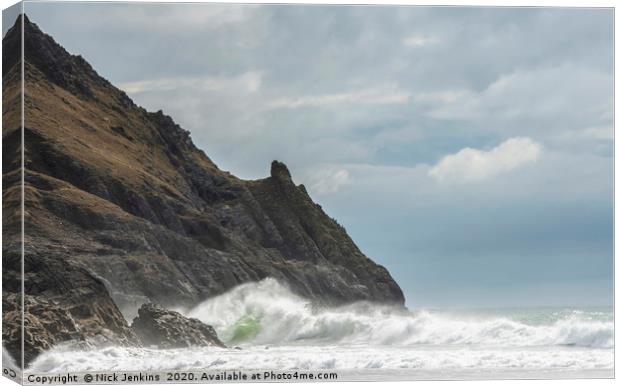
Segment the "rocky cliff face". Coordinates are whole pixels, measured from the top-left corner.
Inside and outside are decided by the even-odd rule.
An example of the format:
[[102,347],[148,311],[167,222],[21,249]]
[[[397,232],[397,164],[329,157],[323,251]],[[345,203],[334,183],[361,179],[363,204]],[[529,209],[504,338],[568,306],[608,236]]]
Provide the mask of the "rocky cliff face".
[[[140,305],[151,301],[166,306],[189,306],[245,282],[273,277],[289,285],[293,291],[320,304],[335,305],[361,300],[404,304],[403,294],[386,269],[366,258],[342,228],[311,200],[303,185],[295,185],[285,164],[273,161],[269,178],[247,182],[219,169],[191,140],[189,134],[162,112],[151,113],[134,104],[126,94],[98,75],[84,59],[70,54],[25,17],[24,23],[25,73],[25,125],[24,129],[25,205],[25,293],[32,304],[51,302],[75,322],[75,334],[87,337],[99,329],[107,331],[110,343],[134,344],[137,340],[125,321],[134,317]],[[4,244],[4,294],[20,293],[20,253],[19,228],[21,128],[18,117],[20,65],[19,53],[20,28],[13,27],[3,39],[4,112],[3,145],[3,196],[5,231],[15,233]],[[45,316],[31,314],[45,326]],[[3,335],[6,344],[13,338]]]

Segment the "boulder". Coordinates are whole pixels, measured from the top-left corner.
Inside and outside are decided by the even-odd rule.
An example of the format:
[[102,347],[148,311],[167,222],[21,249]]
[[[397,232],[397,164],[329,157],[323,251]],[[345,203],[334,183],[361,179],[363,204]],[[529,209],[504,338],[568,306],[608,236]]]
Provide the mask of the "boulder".
[[131,327],[142,342],[143,346],[155,346],[159,348],[179,348],[195,346],[211,346],[226,347],[219,339],[216,332],[213,327],[205,324],[199,320],[194,318],[188,318],[177,312],[164,309],[160,306],[150,303],[141,306],[138,312],[138,316],[134,319]]

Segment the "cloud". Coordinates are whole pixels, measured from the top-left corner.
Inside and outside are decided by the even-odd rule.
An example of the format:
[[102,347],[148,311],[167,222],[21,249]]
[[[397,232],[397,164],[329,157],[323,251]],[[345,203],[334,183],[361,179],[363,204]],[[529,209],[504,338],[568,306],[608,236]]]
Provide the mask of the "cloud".
[[403,42],[404,45],[410,47],[416,47],[425,46],[433,44],[438,43],[439,40],[435,38],[431,37],[415,35],[413,35],[404,39]]
[[154,91],[168,91],[186,88],[199,89],[206,91],[225,91],[233,89],[239,90],[239,89],[251,92],[259,91],[262,81],[261,73],[251,71],[232,77],[213,77],[209,76],[197,77],[174,77],[154,79],[122,83],[117,86],[130,94],[135,94]]
[[331,166],[316,170],[310,173],[307,178],[309,186],[310,192],[320,195],[326,195],[336,193],[343,187],[351,182],[348,170]]
[[465,148],[456,153],[444,157],[428,172],[428,176],[440,182],[460,182],[479,181],[489,177],[510,171],[528,163],[537,161],[541,152],[542,146],[529,138],[516,137],[507,140],[496,147],[487,151],[470,148]]
[[417,102],[431,102],[450,103],[458,101],[466,96],[471,95],[471,92],[464,90],[450,90],[446,91],[439,91],[433,92],[419,93],[414,96],[414,100]]
[[565,138],[574,139],[583,139],[606,140],[613,140],[614,131],[612,126],[597,126],[593,127],[588,127],[582,130],[570,131],[565,134]]
[[[210,30],[215,30],[226,26],[244,23],[256,15],[259,7],[253,4],[203,4],[181,3],[172,6],[162,3],[143,4],[139,3],[130,4],[117,3],[105,4],[89,4],[82,7],[78,5],[68,5],[66,9],[70,12],[83,13],[84,9],[91,12],[91,18],[71,18],[71,26],[80,26],[95,22],[98,16],[105,13],[104,23],[114,27],[127,25],[131,25],[144,31],[159,33],[164,32],[194,31],[198,28]],[[44,9],[51,13],[45,5],[37,5],[37,8]],[[58,4],[50,6],[58,11]],[[60,14],[67,14],[61,10]]]
[[[427,112],[429,116],[436,119],[459,120],[489,120],[505,127],[511,122],[530,120],[538,125],[543,121],[549,129],[553,124],[560,130],[565,131],[570,128],[565,125],[557,125],[559,115],[570,124],[593,122],[598,126],[598,122],[609,120],[609,111],[611,111],[612,75],[599,69],[582,67],[571,64],[562,65],[530,70],[519,70],[501,75],[487,87],[479,91],[470,90],[461,95],[447,94],[443,101],[448,103],[441,104]],[[522,131],[522,122],[517,122],[517,130]],[[589,106],[581,109],[577,106]],[[450,96],[457,96],[450,100]]]
[[379,105],[386,104],[402,104],[408,102],[410,97],[410,93],[399,89],[395,87],[378,87],[376,88],[368,88],[355,91],[333,94],[315,95],[292,98],[281,98],[271,101],[267,106],[272,109],[285,108],[292,109],[304,107],[315,107],[346,104]]

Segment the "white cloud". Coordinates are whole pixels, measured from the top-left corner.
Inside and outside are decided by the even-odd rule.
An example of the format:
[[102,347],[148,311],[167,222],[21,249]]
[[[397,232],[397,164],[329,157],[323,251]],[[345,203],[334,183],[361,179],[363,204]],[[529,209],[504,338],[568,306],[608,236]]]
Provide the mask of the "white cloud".
[[336,193],[343,187],[351,182],[348,170],[332,166],[328,166],[314,171],[310,173],[307,178],[310,191],[319,195],[324,195]]
[[535,162],[539,157],[542,149],[541,145],[526,137],[516,137],[507,140],[496,147],[487,151],[470,148],[465,148],[456,153],[443,157],[438,164],[431,168],[428,176],[440,182],[465,182],[482,180],[492,176],[510,171],[528,163]]
[[369,88],[356,91],[334,94],[329,94],[309,96],[305,96],[294,98],[281,98],[271,101],[267,106],[272,109],[283,108],[293,109],[303,107],[315,107],[332,105],[349,104],[377,105],[386,104],[400,104],[408,102],[410,97],[410,93],[393,87],[385,87]]
[[134,94],[155,91],[167,91],[181,89],[185,88],[198,89],[205,91],[218,91],[241,90],[249,92],[256,92],[261,88],[262,80],[261,73],[251,71],[236,76],[228,77],[182,77],[153,79],[119,84],[118,87],[130,94]]
[[430,102],[451,103],[463,98],[464,97],[471,94],[471,92],[464,90],[450,90],[446,91],[441,91],[433,92],[419,93],[414,96],[414,100],[417,102]]
[[439,40],[435,38],[431,37],[417,35],[413,35],[404,39],[403,42],[404,45],[410,47],[417,47],[429,45],[437,43]]

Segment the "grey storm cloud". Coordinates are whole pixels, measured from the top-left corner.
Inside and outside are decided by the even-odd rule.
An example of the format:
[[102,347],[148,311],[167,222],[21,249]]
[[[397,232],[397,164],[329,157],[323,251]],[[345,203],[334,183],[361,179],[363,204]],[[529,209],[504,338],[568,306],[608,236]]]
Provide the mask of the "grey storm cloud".
[[[525,285],[545,282],[551,292],[544,298],[562,301],[571,280],[581,279],[579,296],[606,302],[612,298],[605,284],[611,280],[611,236],[613,116],[613,13],[611,9],[565,8],[518,8],[192,4],[26,3],[26,14],[72,53],[81,54],[104,76],[149,110],[162,109],[192,133],[193,140],[221,167],[247,179],[263,177],[272,158],[287,162],[297,183],[305,183],[313,196],[350,231],[356,241],[374,258],[391,268],[416,304],[496,303],[504,291],[496,284],[516,276],[524,285],[514,298],[523,299],[531,292]],[[455,282],[454,287],[435,293],[431,283],[437,275]],[[459,298],[460,285],[489,297],[476,300]],[[486,278],[479,271],[488,266]]]

